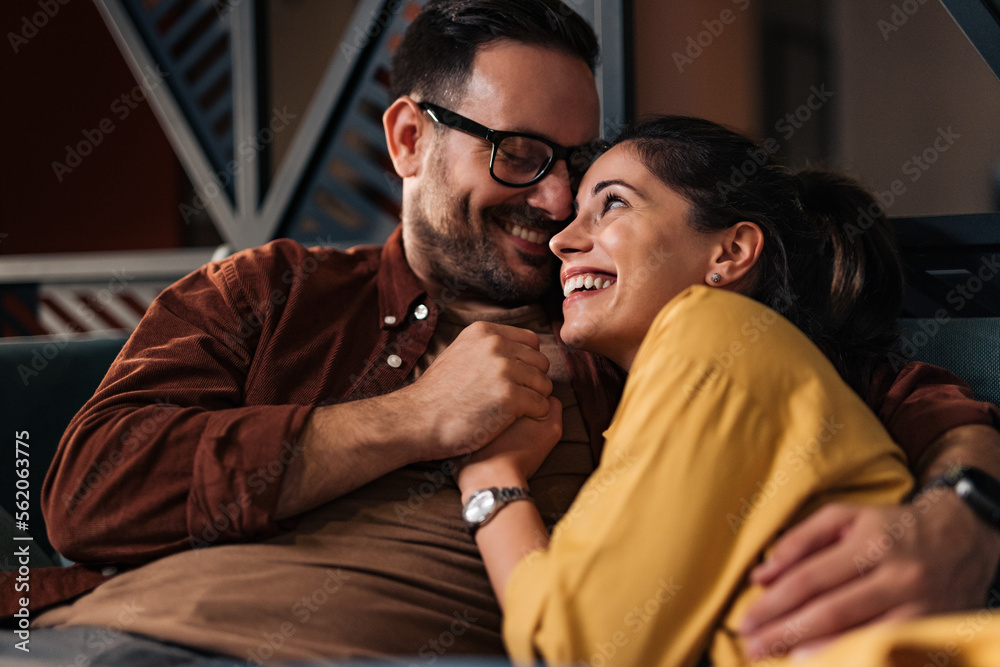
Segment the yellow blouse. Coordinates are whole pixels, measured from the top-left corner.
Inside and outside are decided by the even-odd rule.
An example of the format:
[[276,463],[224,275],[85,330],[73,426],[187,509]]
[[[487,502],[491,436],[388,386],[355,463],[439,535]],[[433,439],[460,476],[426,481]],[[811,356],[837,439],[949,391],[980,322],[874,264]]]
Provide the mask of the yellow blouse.
[[662,308],[638,351],[618,411],[608,431],[601,463],[555,529],[549,549],[532,553],[518,565],[507,586],[504,635],[510,655],[518,664],[531,664],[539,656],[549,665],[572,664],[651,666],[694,665],[707,650],[718,667],[745,663],[734,630],[757,591],[746,581],[749,572],[781,531],[827,502],[896,503],[912,486],[902,455],[874,415],[840,377],[820,351],[794,325],[756,301],[718,289],[693,286]]

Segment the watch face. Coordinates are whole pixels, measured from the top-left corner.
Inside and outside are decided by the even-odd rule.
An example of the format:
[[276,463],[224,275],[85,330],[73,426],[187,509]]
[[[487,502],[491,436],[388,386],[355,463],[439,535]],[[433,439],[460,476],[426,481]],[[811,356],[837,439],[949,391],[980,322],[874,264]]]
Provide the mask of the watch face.
[[482,522],[491,512],[495,504],[495,498],[493,493],[488,490],[483,490],[477,492],[471,497],[463,510],[463,518],[468,522],[473,524]]

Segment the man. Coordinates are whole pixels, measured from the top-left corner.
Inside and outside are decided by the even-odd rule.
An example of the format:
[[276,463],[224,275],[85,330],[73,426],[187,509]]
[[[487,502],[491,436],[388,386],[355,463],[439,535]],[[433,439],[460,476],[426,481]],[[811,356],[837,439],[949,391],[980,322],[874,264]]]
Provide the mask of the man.
[[[157,299],[98,394],[73,424],[44,491],[55,546],[76,561],[148,565],[112,578],[73,604],[37,616],[36,626],[101,626],[254,661],[390,655],[502,654],[499,613],[476,550],[459,516],[459,496],[446,461],[485,444],[519,417],[544,417],[554,392],[570,413],[564,445],[535,483],[535,498],[552,521],[564,511],[594,464],[620,385],[620,373],[605,361],[558,347],[549,315],[538,304],[553,282],[548,237],[573,212],[567,158],[562,155],[528,187],[505,186],[491,175],[491,143],[449,126],[461,114],[490,127],[536,135],[561,146],[584,145],[599,135],[599,102],[593,75],[598,43],[587,23],[561,4],[490,2],[443,5],[420,15],[397,54],[394,81],[402,95],[385,113],[386,136],[395,167],[404,179],[403,224],[386,246],[339,253],[283,241],[238,255],[184,279]],[[528,159],[547,144],[513,136],[505,151]],[[85,482],[97,461],[111,463],[108,477]],[[494,175],[515,179],[494,160]],[[55,640],[36,635],[35,647]],[[410,71],[433,62],[431,72]]]
[[[578,161],[562,148],[585,145],[599,134],[599,105],[592,72],[598,45],[589,27],[565,5],[535,0],[430,3],[415,21],[394,58],[394,102],[383,116],[390,156],[404,182],[402,225],[385,246],[342,253],[279,241],[206,267],[169,288],[150,309],[97,393],[71,424],[42,493],[53,543],[79,562],[139,567],[104,580],[109,570],[69,570],[31,602],[41,607],[101,585],[69,606],[54,607],[36,618],[38,649],[76,632],[117,631],[103,646],[141,635],[144,651],[176,650],[175,644],[253,661],[414,654],[429,662],[444,654],[501,654],[500,617],[474,544],[463,529],[450,459],[481,447],[519,418],[543,418],[554,394],[565,408],[563,440],[531,483],[535,501],[551,524],[564,512],[600,454],[601,437],[621,387],[621,373],[606,361],[565,348],[555,336],[547,298],[553,285],[547,239],[572,214],[571,169]],[[989,419],[965,400],[963,420],[931,419],[940,431]],[[933,390],[962,403],[961,393],[946,382]],[[887,418],[905,420],[911,405],[900,402]],[[798,607],[778,604],[775,619]]]

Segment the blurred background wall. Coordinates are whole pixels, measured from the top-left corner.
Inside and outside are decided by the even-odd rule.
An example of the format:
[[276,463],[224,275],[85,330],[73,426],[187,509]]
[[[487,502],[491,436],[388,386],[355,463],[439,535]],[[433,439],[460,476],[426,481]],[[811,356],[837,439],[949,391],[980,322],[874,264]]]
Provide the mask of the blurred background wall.
[[[617,19],[623,31],[604,55],[624,92],[626,115],[666,112],[703,116],[776,143],[784,160],[796,167],[817,163],[851,171],[876,192],[896,191],[887,213],[896,217],[1000,211],[1000,83],[938,0],[567,0],[585,15]],[[5,102],[0,108],[3,137],[0,177],[0,335],[53,332],[30,319],[46,300],[67,311],[113,287],[116,269],[138,285],[151,255],[114,255],[97,261],[107,269],[101,275],[91,260],[66,276],[95,275],[93,287],[40,294],[37,276],[55,266],[48,260],[34,267],[33,258],[100,252],[164,252],[162,273],[114,319],[107,307],[84,309],[91,322],[127,331],[159,287],[201,263],[226,239],[217,220],[198,201],[199,191],[149,105],[150,86],[166,85],[151,71],[141,86],[92,0],[7,0],[0,5],[1,59]],[[365,44],[351,24],[366,0],[259,0],[259,32],[268,47],[259,53],[261,116],[281,108],[289,120],[259,155],[262,184],[274,179],[307,125],[311,106],[337,54]],[[383,158],[373,154],[371,137],[379,138],[377,128],[365,138],[355,133],[352,140],[369,154],[381,192],[359,185],[360,196],[372,195],[386,219],[393,219],[398,184]],[[239,0],[168,0],[181,9],[206,8],[178,48],[248,4]],[[339,200],[320,191],[315,209],[355,225],[359,219]],[[313,240],[328,227],[304,217],[294,228],[284,221],[274,232]],[[336,180],[354,179],[342,160],[316,168]],[[400,16],[412,16],[419,2],[398,1]],[[232,87],[232,79],[223,76],[211,96]],[[605,121],[609,133],[621,124],[620,114]],[[221,37],[211,53],[228,50],[230,42]],[[384,83],[384,68],[365,74]],[[162,0],[144,0],[141,6],[154,9]],[[365,111],[377,123],[379,108]]]
[[[907,189],[888,210],[891,216],[973,213],[1000,210],[996,191],[1000,158],[1000,83],[937,0],[690,0],[683,2],[634,0],[635,101],[638,114],[663,111],[704,116],[764,138],[776,138],[786,159],[795,167],[817,161],[855,173],[873,189],[886,190],[898,179]],[[934,158],[934,142],[940,129],[958,136],[945,152]],[[808,108],[814,87],[830,99],[812,98],[817,109]],[[719,24],[724,12],[729,12],[731,23]]]

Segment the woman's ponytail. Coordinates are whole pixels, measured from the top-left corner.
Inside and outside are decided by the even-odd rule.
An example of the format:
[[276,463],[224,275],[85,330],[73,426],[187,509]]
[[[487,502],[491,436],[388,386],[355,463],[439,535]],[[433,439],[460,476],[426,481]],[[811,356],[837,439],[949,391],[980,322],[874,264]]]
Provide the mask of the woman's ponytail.
[[801,305],[817,319],[820,343],[843,376],[863,398],[868,394],[874,370],[886,357],[899,335],[895,322],[902,308],[904,287],[903,273],[892,227],[884,215],[884,210],[858,182],[844,175],[820,169],[812,168],[799,172],[801,202],[807,220],[819,233],[818,255],[805,266],[792,269]]

